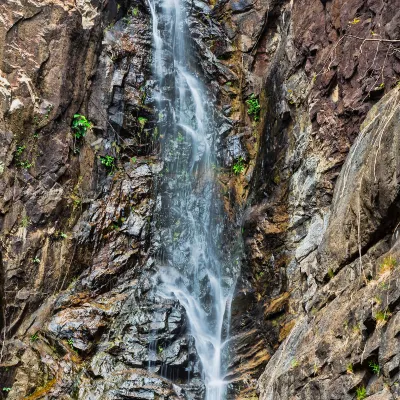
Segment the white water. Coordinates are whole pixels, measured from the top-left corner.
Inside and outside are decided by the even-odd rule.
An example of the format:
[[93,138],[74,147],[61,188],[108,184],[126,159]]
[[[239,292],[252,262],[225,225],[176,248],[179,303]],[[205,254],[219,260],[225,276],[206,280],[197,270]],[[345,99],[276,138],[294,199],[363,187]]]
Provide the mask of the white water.
[[223,358],[229,327],[230,306],[235,280],[228,257],[221,262],[222,252],[218,244],[222,242],[222,207],[216,195],[215,175],[213,167],[215,156],[213,148],[215,127],[211,107],[202,83],[193,71],[192,58],[187,45],[188,40],[185,26],[186,10],[182,0],[148,0],[153,18],[153,42],[154,46],[153,69],[157,82],[155,98],[159,109],[160,119],[158,127],[163,142],[164,176],[161,192],[162,203],[160,215],[162,249],[156,290],[159,297],[178,301],[185,309],[190,326],[190,333],[194,337],[196,349],[201,362],[206,390],[206,400],[222,400],[226,397],[225,367]]

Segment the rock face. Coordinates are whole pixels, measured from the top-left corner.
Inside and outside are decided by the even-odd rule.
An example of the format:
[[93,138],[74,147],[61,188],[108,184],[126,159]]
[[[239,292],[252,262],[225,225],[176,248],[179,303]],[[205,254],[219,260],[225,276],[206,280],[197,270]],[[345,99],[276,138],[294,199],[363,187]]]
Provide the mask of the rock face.
[[[192,67],[202,76],[215,103],[215,119],[218,123],[218,178],[226,213],[225,231],[237,232],[237,243],[224,243],[228,253],[244,249],[241,274],[232,306],[228,399],[353,399],[364,390],[372,400],[399,398],[399,242],[400,205],[399,201],[400,59],[400,0],[321,0],[191,1],[187,21],[197,62]],[[0,327],[0,399],[204,399],[201,369],[184,310],[177,302],[158,303],[151,289],[159,243],[155,215],[161,166],[153,94],[151,32],[151,19],[147,3],[137,0],[105,1],[11,0],[0,4]],[[86,116],[93,125],[83,138],[76,138],[71,126],[75,114]],[[262,111],[248,114],[250,98],[258,99]],[[231,168],[240,162],[244,170],[235,176]]]

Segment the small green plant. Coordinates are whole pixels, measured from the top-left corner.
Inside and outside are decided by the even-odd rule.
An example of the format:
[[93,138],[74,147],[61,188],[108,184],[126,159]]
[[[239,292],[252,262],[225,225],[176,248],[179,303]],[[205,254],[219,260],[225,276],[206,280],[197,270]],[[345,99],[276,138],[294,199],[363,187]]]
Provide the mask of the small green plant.
[[366,390],[364,386],[363,386],[356,389],[356,396],[357,400],[364,400],[366,398],[367,394]]
[[10,392],[12,389],[13,388],[7,387],[3,387],[2,390],[6,392]]
[[299,366],[299,362],[295,359],[294,358],[291,362],[291,367],[294,368],[298,367]]
[[235,175],[240,175],[245,169],[244,160],[242,157],[238,157],[240,158],[234,163],[232,168]]
[[328,275],[329,279],[330,279],[334,278],[335,274],[333,270],[331,269],[333,268],[329,268],[328,271]]
[[62,232],[60,232],[59,235],[60,238],[65,239],[68,237],[66,233]]
[[354,325],[352,329],[354,333],[359,334],[361,333],[361,328],[360,323],[356,323],[358,324]]
[[354,18],[353,20],[348,23],[351,25],[355,25],[361,22],[362,21],[358,18]]
[[23,153],[26,148],[26,146],[24,145],[20,146],[17,146],[16,151],[15,153],[18,158],[22,153]]
[[258,98],[257,98],[253,93],[247,101],[246,99],[246,103],[248,106],[248,112],[247,110],[248,115],[253,116],[255,122],[259,121],[260,115],[261,106],[260,106]]
[[107,155],[105,156],[100,156],[100,160],[102,165],[103,165],[107,168],[111,170],[111,171],[114,170],[115,166],[115,158],[112,156]]
[[396,268],[398,264],[397,259],[392,256],[386,256],[383,261],[380,265],[379,270],[380,274],[385,274],[383,273],[389,272]]
[[133,16],[137,16],[139,12],[138,8],[136,6],[134,9],[133,7],[132,14]]
[[33,263],[36,264],[40,264],[41,260],[37,257],[36,256],[33,260]]
[[158,354],[161,354],[164,350],[162,346],[158,346],[157,351]]
[[80,139],[84,137],[89,129],[91,129],[92,125],[92,123],[88,121],[86,117],[82,115],[78,114],[75,114],[73,118],[72,124],[72,128],[74,136],[76,139]]
[[67,341],[68,345],[72,348],[74,348],[74,340],[71,338],[70,337]]
[[21,221],[21,226],[25,228],[29,226],[31,223],[30,218],[28,216],[24,216]]
[[132,164],[135,164],[137,161],[137,157],[132,157],[130,161],[131,161]]
[[177,142],[182,142],[184,141],[184,137],[179,131],[178,134],[176,141],[177,139]]
[[377,311],[374,317],[378,324],[383,325],[386,323],[391,315],[390,311],[388,310]]
[[26,161],[21,161],[19,162],[19,166],[25,169],[30,169],[33,165],[34,164],[29,161],[25,160]]
[[372,361],[371,362],[370,360],[369,365],[374,374],[376,374],[378,377],[380,374],[380,368],[379,364],[376,363]]
[[30,341],[32,342],[36,342],[39,338],[39,336],[37,332],[32,335],[31,336]]
[[145,126],[148,121],[148,119],[144,117],[138,117],[138,119],[137,119],[140,125],[142,130],[143,130]]
[[351,363],[350,362],[347,366],[346,371],[348,374],[352,374],[354,373],[353,370],[353,364]]

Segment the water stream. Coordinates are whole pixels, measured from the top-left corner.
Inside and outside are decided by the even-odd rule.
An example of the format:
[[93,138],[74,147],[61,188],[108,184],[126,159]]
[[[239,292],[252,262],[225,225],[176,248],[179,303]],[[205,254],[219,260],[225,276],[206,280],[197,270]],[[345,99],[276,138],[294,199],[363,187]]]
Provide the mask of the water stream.
[[164,165],[160,194],[159,231],[161,246],[156,287],[157,295],[165,299],[177,300],[184,307],[201,364],[206,390],[206,400],[223,400],[226,394],[224,351],[228,340],[230,307],[235,279],[230,259],[221,249],[224,216],[216,182],[215,163],[215,139],[216,131],[212,106],[204,86],[196,71],[196,60],[192,53],[187,25],[187,11],[183,0],[148,0],[152,14],[153,28],[153,69],[155,77],[155,97],[159,113],[158,130],[162,143],[162,152]]

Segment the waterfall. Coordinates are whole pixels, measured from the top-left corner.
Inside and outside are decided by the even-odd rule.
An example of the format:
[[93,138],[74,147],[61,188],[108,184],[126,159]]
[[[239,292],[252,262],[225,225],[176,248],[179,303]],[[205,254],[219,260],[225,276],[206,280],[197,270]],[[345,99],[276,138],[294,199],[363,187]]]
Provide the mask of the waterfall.
[[155,279],[156,295],[161,298],[178,301],[185,310],[202,368],[207,400],[223,400],[226,395],[224,352],[228,340],[230,305],[235,283],[234,265],[230,265],[230,256],[222,256],[223,207],[218,195],[215,167],[215,127],[212,105],[204,87],[196,72],[195,58],[191,55],[189,34],[186,23],[187,12],[183,0],[148,0],[153,20],[153,69],[155,77],[155,99],[158,110],[157,128],[162,142],[163,169],[159,194],[158,228],[161,248],[157,267],[158,273]]

